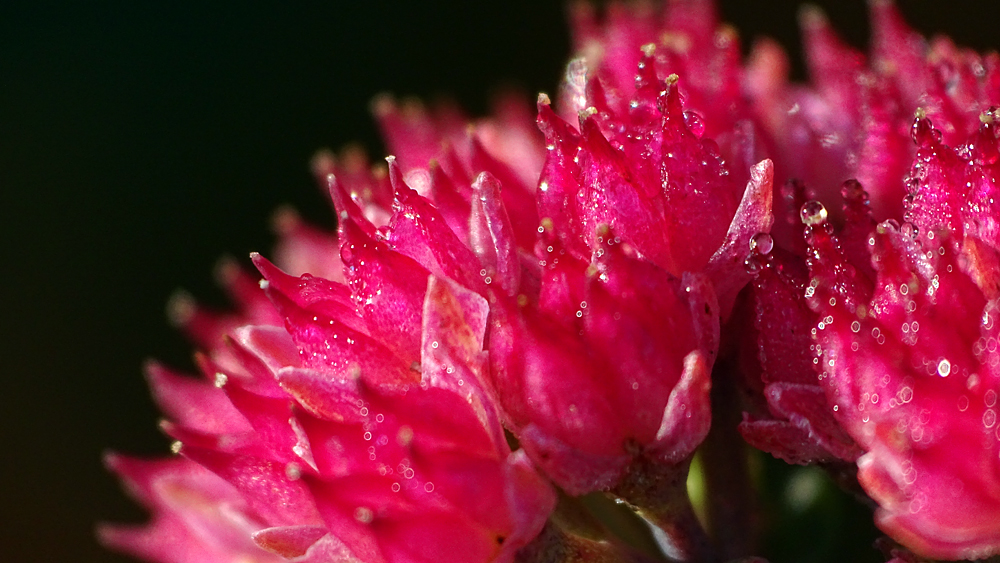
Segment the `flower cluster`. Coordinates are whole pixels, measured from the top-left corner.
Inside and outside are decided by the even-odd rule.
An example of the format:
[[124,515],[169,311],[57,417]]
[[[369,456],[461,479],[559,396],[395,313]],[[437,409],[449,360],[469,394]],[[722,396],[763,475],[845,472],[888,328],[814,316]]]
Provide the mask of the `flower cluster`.
[[[1000,554],[1000,226],[999,55],[976,55],[941,38],[928,43],[905,25],[891,2],[872,1],[873,49],[868,57],[841,43],[817,9],[801,12],[811,85],[789,85],[785,54],[770,41],[759,42],[744,64],[736,31],[719,24],[711,3],[701,0],[672,0],[665,6],[611,4],[603,14],[583,3],[572,11],[578,57],[569,63],[556,105],[543,93],[535,111],[504,98],[492,117],[471,123],[451,107],[433,110],[380,97],[373,106],[393,157],[375,168],[358,152],[318,155],[313,166],[337,213],[338,233],[322,233],[284,212],[275,262],[252,255],[259,278],[228,262],[219,275],[239,309],[230,315],[208,311],[184,296],[171,302],[172,319],[198,343],[199,379],[152,364],[147,373],[178,457],[160,462],[110,456],[107,463],[154,514],[148,526],[102,526],[100,536],[109,546],[155,561],[429,562],[638,561],[646,556],[578,513],[572,497],[600,491],[630,507],[651,526],[663,552],[676,560],[713,561],[752,555],[709,511],[707,530],[695,515],[684,483],[694,453],[729,434],[790,463],[856,469],[858,488],[877,505],[876,523],[893,541],[894,560],[981,558]],[[725,389],[741,389],[738,407],[719,399]],[[747,462],[737,446],[730,463]]]

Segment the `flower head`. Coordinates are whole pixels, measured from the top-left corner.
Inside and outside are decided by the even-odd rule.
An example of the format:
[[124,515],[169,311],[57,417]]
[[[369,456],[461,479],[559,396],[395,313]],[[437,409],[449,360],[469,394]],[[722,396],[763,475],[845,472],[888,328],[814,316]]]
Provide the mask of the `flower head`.
[[[184,460],[140,463],[113,457],[109,464],[137,485],[142,500],[158,510],[153,527],[134,532],[105,527],[101,536],[110,544],[162,561],[193,561],[207,554],[218,560],[248,557],[270,562],[269,552],[299,561],[323,561],[335,554],[367,563],[454,557],[469,561],[506,561],[538,533],[553,505],[553,493],[521,452],[511,453],[483,383],[486,301],[400,258],[352,262],[352,287],[307,274],[295,278],[258,256],[253,259],[263,275],[263,291],[249,292],[245,321],[261,318],[254,311],[269,299],[271,325],[249,325],[229,330],[227,338],[217,338],[200,360],[208,382],[173,374],[155,365],[149,371],[154,393],[171,419],[163,424]],[[220,327],[234,324],[201,311],[187,311],[186,328],[212,342]],[[183,550],[170,550],[162,543],[166,528],[186,538]],[[378,251],[379,243],[356,233],[357,255]],[[307,241],[292,233],[286,245],[294,256]],[[245,273],[230,272],[235,287]],[[371,290],[387,299],[369,299]]]
[[[1000,103],[1000,57],[967,52],[942,39],[929,44],[907,27],[889,1],[872,1],[874,40],[870,58],[841,43],[817,9],[801,11],[812,84],[789,86],[786,57],[772,42],[759,42],[744,66],[735,31],[719,23],[708,0],[672,0],[663,6],[612,4],[603,16],[582,3],[572,10],[578,58],[570,62],[556,103],[541,93],[535,112],[505,97],[491,117],[471,123],[456,109],[378,98],[372,106],[392,153],[385,166],[373,167],[356,151],[316,157],[313,170],[328,190],[339,221],[336,236],[313,230],[287,211],[276,222],[282,237],[275,264],[254,253],[260,281],[228,262],[219,275],[240,309],[236,314],[213,314],[182,295],[171,302],[172,318],[198,342],[202,381],[151,364],[148,376],[181,459],[145,463],[114,456],[108,462],[155,511],[153,524],[143,529],[103,528],[105,542],[162,561],[288,559],[301,562],[528,561],[554,541],[564,558],[573,544],[554,517],[554,484],[572,496],[602,490],[635,507],[658,531],[677,559],[718,559],[695,519],[684,486],[689,463],[724,401],[709,395],[714,382],[732,388],[740,367],[751,389],[739,431],[747,442],[791,463],[854,466],[862,489],[879,505],[876,521],[888,535],[922,557],[980,557],[1000,553],[1000,424],[997,420],[1000,241],[996,179],[1000,160],[993,104]],[[184,549],[171,550],[165,537],[178,538]]]
[[[747,418],[740,429],[750,442],[792,462],[857,461],[860,486],[880,505],[876,521],[885,532],[923,556],[973,559],[997,553],[1000,459],[993,431],[991,401],[998,383],[986,351],[996,295],[996,211],[991,202],[997,142],[991,107],[999,93],[994,80],[995,55],[981,57],[938,39],[927,48],[887,3],[873,3],[875,44],[873,64],[837,45],[821,16],[808,11],[804,20],[814,67],[837,61],[859,79],[836,84],[836,74],[817,84],[821,98],[856,96],[863,111],[841,124],[848,138],[857,139],[855,179],[842,184],[843,227],[833,227],[834,216],[818,201],[807,202],[802,183],[787,187],[789,212],[801,205],[805,248],[786,238],[786,247],[802,252],[805,262],[780,248],[753,251],[749,264],[754,271],[761,366],[769,416]],[[887,214],[896,218],[877,224],[875,217]],[[920,103],[915,120],[905,115]]]

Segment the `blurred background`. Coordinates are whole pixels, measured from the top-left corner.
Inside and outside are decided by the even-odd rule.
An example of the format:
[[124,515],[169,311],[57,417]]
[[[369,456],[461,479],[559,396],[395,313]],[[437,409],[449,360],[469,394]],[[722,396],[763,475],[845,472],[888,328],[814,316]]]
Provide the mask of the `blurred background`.
[[[166,322],[163,305],[174,290],[181,287],[211,305],[225,305],[211,278],[212,267],[222,254],[244,260],[249,251],[267,251],[273,241],[268,222],[275,208],[288,203],[316,224],[332,226],[331,215],[307,165],[315,150],[359,142],[377,159],[384,153],[367,108],[372,96],[384,91],[427,99],[448,95],[475,116],[487,112],[491,94],[505,87],[522,88],[529,103],[539,91],[553,92],[570,49],[562,0],[509,0],[502,2],[239,2],[149,1],[47,2],[43,0],[6,0],[0,4],[0,363],[0,559],[11,561],[129,561],[101,549],[92,538],[96,521],[142,521],[145,513],[125,497],[101,465],[101,453],[109,449],[143,455],[166,455],[169,443],[157,430],[158,414],[147,394],[140,365],[151,356],[178,367],[191,367],[190,347]],[[773,561],[806,561],[805,551],[824,551],[829,559],[854,560],[837,546],[857,543],[872,561],[870,515],[846,497],[828,491],[810,496],[822,504],[805,507],[785,536],[768,540]],[[944,32],[977,50],[1000,46],[990,2],[954,0],[948,4],[899,2],[912,25],[924,32]],[[793,52],[799,51],[795,1],[722,2],[722,18],[739,28],[745,48],[760,35],[775,37]],[[865,2],[819,1],[847,41],[863,48],[868,34]],[[796,497],[828,486],[818,474],[805,473],[771,491]],[[804,77],[800,59],[793,55],[799,79]],[[767,464],[773,477],[788,470]]]

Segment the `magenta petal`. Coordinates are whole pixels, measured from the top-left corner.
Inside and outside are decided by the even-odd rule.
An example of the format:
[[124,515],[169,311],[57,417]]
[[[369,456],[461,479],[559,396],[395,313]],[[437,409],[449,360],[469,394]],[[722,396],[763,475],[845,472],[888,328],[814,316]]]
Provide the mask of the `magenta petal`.
[[226,385],[225,390],[232,404],[243,414],[253,427],[254,437],[273,453],[271,459],[288,463],[302,462],[310,466],[315,466],[308,445],[296,431],[296,423],[293,416],[292,403],[287,397],[279,398],[263,397],[244,390],[235,385]]
[[537,208],[534,197],[534,179],[531,185],[523,184],[516,173],[506,164],[497,160],[483,149],[479,141],[473,137],[470,164],[472,172],[487,173],[505,188],[499,193],[500,199],[509,214],[510,228],[512,240],[522,247],[529,247],[534,241],[538,224]]
[[99,525],[98,536],[103,544],[150,560],[171,563],[199,563],[205,561],[235,561],[242,557],[269,563],[281,561],[252,544],[249,535],[261,526],[254,517],[246,512],[246,504],[231,485],[202,467],[185,459],[144,461],[111,454],[106,457],[106,465],[121,477],[132,495],[153,511],[153,521],[145,527],[110,525]]
[[768,453],[791,464],[806,465],[810,464],[837,461],[836,457],[823,447],[819,445],[809,432],[787,421],[777,420],[754,420],[744,413],[744,419],[738,427],[740,433],[747,442],[752,446]]
[[622,447],[619,452],[591,453],[570,445],[551,435],[531,423],[519,432],[522,448],[537,466],[551,479],[569,494],[578,495],[593,491],[609,488],[618,482],[631,460]]
[[433,563],[449,561],[491,562],[506,538],[492,534],[487,530],[473,525],[464,519],[451,514],[435,514],[431,512],[400,520],[390,519],[379,524],[379,537],[382,550],[388,562],[395,563]]
[[145,369],[154,399],[167,416],[176,423],[193,431],[208,434],[223,434],[240,433],[250,431],[251,427],[243,416],[232,405],[223,391],[205,381],[175,374],[168,369],[155,362],[149,362]]
[[772,202],[774,167],[770,160],[764,160],[753,167],[750,172],[751,177],[739,206],[734,215],[724,242],[711,257],[705,271],[713,283],[718,300],[722,319],[728,319],[738,293],[752,278],[743,265],[749,252],[751,238],[760,233],[768,233],[774,220],[772,212]]
[[502,550],[495,560],[498,563],[511,563],[517,551],[526,545],[538,535],[556,504],[556,494],[551,484],[539,473],[522,449],[508,455],[506,468],[508,486],[507,499],[512,513],[514,533],[507,537]]
[[828,403],[823,389],[818,386],[789,383],[772,383],[765,388],[765,393],[773,414],[787,420],[808,434],[809,439],[817,444],[837,458],[846,461],[855,461],[863,452],[838,424]]
[[407,364],[378,341],[331,318],[313,314],[300,308],[282,294],[269,288],[268,293],[285,318],[288,330],[298,350],[301,360],[291,364],[325,372],[335,379],[351,379],[360,377],[374,385],[399,385],[415,381],[418,376]]
[[327,534],[310,546],[303,555],[290,560],[293,563],[328,563],[332,562],[343,563],[383,563],[381,559],[369,557],[363,560],[358,558],[339,540],[331,534]]
[[582,188],[579,178],[581,174],[577,156],[582,144],[582,140],[577,131],[555,114],[550,106],[547,97],[540,97],[538,105],[538,126],[545,136],[548,148],[545,163],[540,177],[537,195],[537,202],[541,225],[550,237],[557,237],[563,246],[579,256],[585,256],[589,239],[583,237],[583,224],[575,212],[575,199]]
[[396,211],[390,223],[388,241],[396,251],[411,258],[435,275],[449,278],[478,291],[484,291],[485,286],[480,272],[479,263],[472,251],[449,229],[445,220],[429,201],[405,184],[398,166],[390,157],[389,162],[390,177],[397,195]]
[[277,555],[289,559],[305,555],[308,549],[327,534],[326,528],[322,527],[301,525],[303,526],[289,526],[268,528],[254,533],[251,538],[257,545]]
[[803,296],[806,285],[806,274],[803,267],[783,255],[776,248],[773,266],[762,269],[754,282],[754,295],[756,306],[755,325],[758,331],[759,358],[764,382],[782,381],[818,385],[818,372],[813,362],[814,356],[809,347],[813,345],[811,332],[817,321],[816,314],[809,310]]
[[596,455],[617,455],[623,448],[619,426],[620,419],[615,413],[613,398],[606,391],[606,379],[612,370],[604,361],[589,354],[585,345],[574,337],[574,333],[531,311],[522,316],[520,311],[496,309],[491,319],[490,336],[491,386],[497,394],[507,416],[507,423],[518,429],[532,422],[563,441]]
[[471,206],[470,205],[471,195],[468,188],[461,192],[459,186],[451,179],[440,165],[433,163],[430,168],[431,198],[434,204],[449,227],[461,241],[468,241],[469,237]]
[[[278,291],[303,309],[334,318],[356,330],[365,331],[365,324],[356,311],[355,302],[347,285],[307,274],[298,277],[287,274],[258,253],[251,253],[251,259],[264,278],[262,285],[265,289],[265,295]],[[279,313],[279,320],[284,320]]]
[[664,212],[662,202],[645,191],[649,188],[635,178],[624,162],[623,153],[612,146],[598,128],[591,116],[583,121],[584,150],[580,156],[580,181],[585,191],[573,199],[583,238],[594,250],[598,247],[596,231],[602,225],[608,226],[614,233],[635,246],[637,250],[655,264],[676,274],[680,266],[675,266],[670,246],[672,232],[663,230]]
[[[288,333],[280,327],[248,326],[236,329],[228,340],[229,350],[242,368],[238,371],[229,370],[222,375],[231,377],[247,390],[262,396],[281,399],[285,395],[278,386],[275,377],[276,371],[287,365],[297,366],[301,362],[298,351]],[[217,382],[222,380],[216,375]]]
[[896,88],[887,84],[888,80],[880,79],[873,84],[864,86],[865,99],[862,107],[863,141],[855,176],[866,187],[871,198],[872,211],[877,220],[902,216],[902,200],[906,193],[906,188],[902,180],[905,176],[911,163],[914,151],[907,131],[899,125],[907,123],[910,117],[900,105],[899,95]]
[[[662,134],[662,165],[666,184],[663,188],[664,202],[668,210],[664,226],[666,237],[670,244],[673,266],[676,271],[699,271],[705,267],[712,255],[725,240],[730,218],[738,207],[739,192],[729,173],[714,141],[699,138],[688,128],[681,110],[677,83],[668,81],[667,90],[660,95],[663,109]],[[715,202],[711,207],[704,205],[705,197]]]
[[469,233],[472,247],[491,280],[497,282],[508,295],[516,294],[520,281],[520,269],[513,229],[501,199],[501,187],[497,179],[487,172],[483,172],[474,180]]
[[419,361],[419,346],[420,314],[423,301],[428,271],[410,258],[392,250],[385,243],[366,235],[351,222],[346,222],[341,229],[344,238],[341,248],[341,255],[346,266],[346,274],[353,298],[370,335],[389,347],[406,363]]
[[425,166],[440,153],[445,132],[441,131],[432,114],[419,102],[409,101],[399,107],[391,96],[383,94],[372,101],[372,109],[375,117],[386,140],[390,153],[398,155],[405,171]]
[[872,27],[872,53],[874,65],[892,68],[897,75],[906,79],[897,81],[907,99],[915,101],[926,91],[928,80],[925,61],[927,44],[924,38],[907,26],[892,0],[878,0],[870,3]]
[[360,408],[357,403],[362,402],[357,380],[353,378],[341,379],[331,377],[325,372],[310,369],[289,367],[278,372],[278,380],[282,388],[313,415],[326,420],[337,421],[359,422],[364,419],[358,412]]
[[[690,311],[688,300],[692,287],[650,263],[630,258],[623,253],[619,245],[608,244],[598,262],[598,268],[603,270],[600,277],[595,276],[588,279],[586,301],[578,305],[582,313],[584,337],[588,346],[596,356],[606,360],[612,371],[602,381],[607,396],[617,410],[631,414],[620,422],[624,435],[642,444],[650,443],[656,435],[668,398],[682,374],[685,356],[703,343],[700,331],[692,329],[692,313],[707,318],[705,309]],[[717,331],[706,339],[713,343],[717,341]],[[706,355],[716,353],[714,349],[704,351]]]
[[342,266],[335,252],[338,246],[335,233],[328,233],[315,228],[302,221],[294,211],[283,209],[276,214],[274,221],[275,228],[280,238],[274,254],[277,263],[286,271],[296,276],[309,274],[335,281],[342,281]]
[[487,303],[483,298],[454,284],[431,276],[423,316],[423,342],[421,363],[422,381],[426,385],[449,390],[466,399],[497,447],[506,450],[503,432],[495,404],[486,387],[484,372],[488,367],[482,345],[485,334],[487,317],[489,311]]
[[320,520],[309,491],[299,476],[299,466],[269,460],[240,455],[232,455],[194,447],[185,446],[182,450],[184,456],[200,464],[234,485],[247,501],[251,509],[270,525],[287,525],[318,524]]
[[663,413],[663,417],[654,443],[650,450],[657,458],[666,463],[677,464],[688,458],[707,435],[711,422],[711,413],[709,393],[711,386],[711,372],[703,352],[695,351],[685,356],[683,373],[671,393]]

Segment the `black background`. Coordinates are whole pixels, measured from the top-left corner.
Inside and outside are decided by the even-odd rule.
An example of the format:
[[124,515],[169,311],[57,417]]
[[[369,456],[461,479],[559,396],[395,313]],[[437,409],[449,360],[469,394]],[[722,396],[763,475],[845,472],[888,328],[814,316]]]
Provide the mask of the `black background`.
[[[169,327],[162,312],[170,292],[182,286],[209,303],[223,303],[209,273],[220,254],[242,257],[273,244],[267,221],[275,208],[288,202],[316,223],[331,225],[330,214],[307,169],[310,156],[318,149],[360,140],[376,158],[383,152],[367,110],[370,98],[381,91],[427,98],[448,93],[474,115],[485,113],[490,92],[508,85],[521,86],[530,100],[538,90],[553,91],[569,48],[562,1],[297,3],[123,1],[64,3],[12,0],[0,3],[0,371],[0,555],[3,561],[125,561],[95,545],[92,528],[97,520],[139,521],[143,516],[100,465],[101,451],[111,449],[139,454],[166,454],[168,441],[156,431],[157,415],[139,370],[145,357],[156,357],[182,367],[190,365],[190,346]],[[998,45],[990,2],[900,3],[910,22],[923,32],[942,31],[979,50]],[[745,47],[761,33],[777,38],[791,51],[799,50],[795,2],[725,2],[722,17],[739,28]],[[821,1],[846,40],[863,47],[868,33],[864,2]]]

